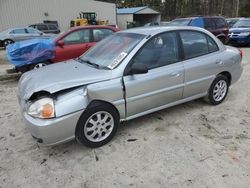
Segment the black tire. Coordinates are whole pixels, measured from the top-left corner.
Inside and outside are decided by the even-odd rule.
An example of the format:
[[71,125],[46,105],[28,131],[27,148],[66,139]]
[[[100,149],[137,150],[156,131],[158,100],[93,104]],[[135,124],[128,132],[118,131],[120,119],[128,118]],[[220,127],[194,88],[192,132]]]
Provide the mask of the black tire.
[[[88,147],[94,148],[102,146],[106,144],[110,141],[111,141],[114,136],[116,133],[119,126],[120,119],[117,111],[111,105],[103,103],[101,103],[98,105],[93,107],[87,108],[87,109],[81,116],[78,121],[76,130],[75,132],[76,140],[80,143]],[[97,113],[103,113],[101,112],[106,112],[113,117],[113,127],[107,135],[108,135],[106,138],[100,141],[93,141],[88,138],[85,134],[91,133],[91,131],[88,132],[84,129],[87,129],[91,123],[86,123],[90,121],[91,117],[95,117],[96,112]],[[103,125],[99,123],[99,124],[95,125],[96,128],[93,131],[91,135],[99,136],[99,134],[96,129],[101,129]],[[95,128],[93,124],[90,128]],[[97,118],[96,122],[99,122]],[[103,136],[105,137],[106,132]],[[103,132],[100,134],[103,135]],[[109,129],[104,129],[107,130]]]
[[[208,103],[213,105],[217,105],[223,102],[225,99],[227,95],[229,88],[229,81],[227,77],[223,75],[218,75],[212,83],[209,89],[208,94],[205,98],[204,98],[207,103],[208,101]],[[215,96],[214,95],[214,94],[219,92],[215,92],[215,87],[219,88],[218,87],[218,85],[216,85],[220,83],[222,83],[226,84],[226,91],[224,92],[220,92],[224,94],[221,95],[221,97],[217,98],[217,101]]]
[[[43,62],[35,63],[30,65],[29,67],[30,70],[37,69],[37,68],[40,68],[44,66],[46,66],[50,64],[50,62],[49,61],[43,61]],[[40,65],[41,65],[41,66]],[[39,67],[40,66],[40,67]]]
[[14,43],[14,41],[10,39],[5,39],[3,42],[3,47],[5,48],[10,44]]

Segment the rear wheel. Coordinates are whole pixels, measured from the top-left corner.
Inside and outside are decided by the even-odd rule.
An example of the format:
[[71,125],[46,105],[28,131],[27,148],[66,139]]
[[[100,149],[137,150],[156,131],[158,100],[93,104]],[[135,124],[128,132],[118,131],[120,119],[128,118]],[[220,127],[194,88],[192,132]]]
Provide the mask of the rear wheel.
[[5,48],[10,44],[14,43],[14,41],[10,39],[7,39],[3,41],[3,47]]
[[50,62],[46,61],[42,62],[41,62],[34,64],[30,65],[30,70],[35,69],[36,69],[46,66],[50,64]]
[[217,105],[223,102],[227,95],[229,87],[229,81],[227,77],[223,75],[218,75],[212,83],[209,90],[208,94],[205,98],[205,100],[209,103],[213,105]]
[[99,147],[109,142],[114,136],[117,131],[119,124],[119,115],[115,109],[110,105],[106,104],[101,104],[99,105],[88,109],[83,113],[78,122],[76,132],[76,138],[78,142],[89,147]]

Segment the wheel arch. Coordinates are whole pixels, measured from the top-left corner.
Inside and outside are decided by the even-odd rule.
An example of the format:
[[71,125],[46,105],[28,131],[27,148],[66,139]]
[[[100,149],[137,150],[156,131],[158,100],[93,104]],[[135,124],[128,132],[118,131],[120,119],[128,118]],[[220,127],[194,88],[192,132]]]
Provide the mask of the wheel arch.
[[[79,121],[81,117],[88,109],[93,108],[94,108],[103,104],[108,105],[114,109],[117,113],[119,117],[120,120],[120,114],[117,108],[111,103],[103,100],[96,99],[92,101],[91,101],[83,112],[81,116],[79,118],[77,122],[78,122],[79,122]],[[78,123],[77,124],[75,128],[75,134],[76,134],[78,127]]]
[[117,113],[120,119],[120,114],[118,110],[115,106],[115,105],[109,102],[102,100],[96,99],[92,101],[88,104],[88,105],[86,109],[86,110],[90,108],[93,108],[100,105],[105,104],[111,106],[113,109],[114,107],[114,109]]
[[229,87],[231,85],[232,75],[227,71],[225,71],[220,73],[217,75],[222,75],[226,77],[227,77],[227,78],[229,82]]

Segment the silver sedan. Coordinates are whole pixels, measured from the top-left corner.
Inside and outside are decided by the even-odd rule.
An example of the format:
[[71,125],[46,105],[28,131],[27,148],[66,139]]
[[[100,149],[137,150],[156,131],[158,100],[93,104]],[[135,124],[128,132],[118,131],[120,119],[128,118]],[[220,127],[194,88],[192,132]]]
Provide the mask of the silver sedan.
[[0,32],[0,47],[4,47],[4,48],[9,44],[19,41],[36,38],[49,38],[55,35],[50,34],[46,34],[33,28],[27,27],[19,27],[17,28],[11,28],[4,31]]
[[224,45],[212,34],[204,29],[191,27],[146,27],[132,29],[116,33],[102,41],[78,58],[62,63],[52,65],[26,73],[20,78],[18,96],[24,121],[37,142],[46,145],[53,145],[74,139],[83,144],[90,147],[99,147],[109,142],[114,136],[117,131],[120,122],[129,120],[172,106],[203,97],[211,105],[217,105],[225,100],[230,86],[238,80],[242,73],[242,53],[238,49]]

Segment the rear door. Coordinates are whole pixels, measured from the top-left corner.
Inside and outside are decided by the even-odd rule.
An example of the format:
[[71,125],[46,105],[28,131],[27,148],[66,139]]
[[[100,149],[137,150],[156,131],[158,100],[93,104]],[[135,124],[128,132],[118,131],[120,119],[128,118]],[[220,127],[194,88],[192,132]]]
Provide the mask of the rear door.
[[55,58],[51,61],[56,62],[62,61],[66,60],[79,57],[81,55],[89,49],[90,43],[90,29],[82,29],[80,30],[76,30],[70,33],[63,38],[61,40],[65,43],[63,44],[65,45],[61,46],[56,45],[56,49]]
[[180,35],[183,46],[184,56],[185,80],[185,84],[183,98],[187,98],[192,97],[199,95],[204,95],[207,91],[215,77],[216,72],[223,68],[223,64],[221,54],[217,45],[213,39],[209,36],[203,33],[196,31],[179,31]]
[[147,66],[149,70],[148,73],[142,74],[124,75],[124,82],[126,90],[127,117],[132,117],[137,115],[141,113],[147,113],[155,109],[160,108],[164,108],[164,106],[168,104],[179,100],[182,98],[184,82],[184,70],[183,63],[179,61],[179,51],[176,33],[172,32],[167,32],[154,37],[148,41],[136,55],[135,55],[126,69],[128,69],[132,64],[141,63]]
[[31,28],[27,28],[26,31],[29,35],[31,39],[32,38],[37,38],[41,36],[42,34],[42,33],[35,29]]

